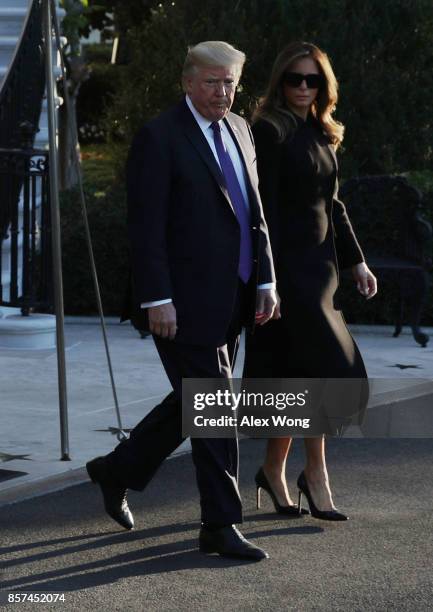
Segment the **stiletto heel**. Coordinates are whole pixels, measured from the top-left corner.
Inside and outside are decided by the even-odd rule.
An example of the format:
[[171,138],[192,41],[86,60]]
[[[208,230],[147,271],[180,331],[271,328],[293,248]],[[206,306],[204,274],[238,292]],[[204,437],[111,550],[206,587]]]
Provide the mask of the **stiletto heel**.
[[264,473],[263,468],[260,468],[255,477],[256,487],[257,510],[261,505],[261,489],[265,490],[270,496],[275,508],[275,511],[280,514],[284,514],[294,516],[300,516],[304,514],[309,514],[308,510],[295,505],[290,505],[284,506],[279,503],[274,492],[271,487]]
[[298,513],[301,514],[301,505],[302,493],[299,489],[298,494]]
[[333,510],[323,511],[318,509],[313,500],[309,488],[304,472],[302,472],[298,478],[297,485],[299,490],[299,494],[298,498],[299,500],[298,505],[300,505],[300,501],[302,493],[304,494],[307,499],[309,506],[311,515],[315,518],[318,518],[323,520],[338,521],[346,521],[349,517],[345,515],[337,510]]

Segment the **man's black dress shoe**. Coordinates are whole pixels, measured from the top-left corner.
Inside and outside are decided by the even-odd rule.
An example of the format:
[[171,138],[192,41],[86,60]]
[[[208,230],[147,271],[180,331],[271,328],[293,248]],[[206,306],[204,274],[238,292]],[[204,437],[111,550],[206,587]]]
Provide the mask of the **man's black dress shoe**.
[[115,483],[109,473],[104,457],[97,457],[85,465],[90,478],[94,483],[100,485],[103,496],[105,509],[108,515],[123,527],[129,530],[133,529],[134,525],[133,516],[129,509],[126,498],[127,488],[120,486]]
[[251,560],[261,560],[270,557],[265,551],[245,539],[239,531],[234,525],[228,525],[215,530],[210,530],[203,526],[201,528],[199,538],[199,551],[205,553],[218,553],[222,556]]

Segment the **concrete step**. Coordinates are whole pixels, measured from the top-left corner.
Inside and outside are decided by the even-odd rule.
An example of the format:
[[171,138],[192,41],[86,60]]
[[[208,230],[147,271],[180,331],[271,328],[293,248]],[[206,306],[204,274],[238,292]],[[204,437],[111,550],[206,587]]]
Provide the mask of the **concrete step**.
[[29,5],[31,0],[0,0],[0,8],[5,9],[13,10],[20,9],[27,9]]
[[12,50],[10,54],[5,52],[1,53],[0,56],[0,86],[1,88],[1,83],[4,77],[7,72],[8,68],[9,65],[12,60],[13,55],[13,51]]
[[18,42],[19,38],[18,36],[4,35],[0,35],[0,54],[4,54],[5,53],[9,54],[14,51],[15,48]]
[[48,142],[48,128],[47,126],[45,127],[40,127],[40,129],[35,138],[35,146],[41,148],[43,148]]
[[29,350],[42,349],[51,349],[55,347],[56,329],[56,321],[55,316],[44,314],[31,314],[30,316],[24,317],[17,315],[8,316],[0,319],[0,346],[3,348],[25,349]]
[[0,36],[0,65],[4,65],[8,66],[12,60],[19,38],[15,36]]
[[19,37],[21,33],[24,23],[27,12],[27,8],[0,8],[0,35],[16,36]]
[[27,7],[22,7],[12,6],[12,0],[11,0],[9,7],[5,7],[0,5],[0,19],[10,20],[11,19],[24,19],[27,13]]
[[0,35],[16,36],[18,40],[22,30],[23,25],[24,21],[12,20],[8,21],[1,17],[0,18]]

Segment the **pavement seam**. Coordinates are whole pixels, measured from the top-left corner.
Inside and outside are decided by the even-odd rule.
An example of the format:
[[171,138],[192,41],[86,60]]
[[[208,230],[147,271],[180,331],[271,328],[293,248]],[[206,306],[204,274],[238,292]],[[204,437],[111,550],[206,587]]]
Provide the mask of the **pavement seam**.
[[[17,485],[0,492],[0,508],[18,503],[67,489],[71,487],[80,485],[90,481],[85,467],[79,467],[67,471],[63,473],[57,474],[47,477],[42,477],[37,480]],[[166,459],[173,460],[191,452],[190,448],[174,454]]]

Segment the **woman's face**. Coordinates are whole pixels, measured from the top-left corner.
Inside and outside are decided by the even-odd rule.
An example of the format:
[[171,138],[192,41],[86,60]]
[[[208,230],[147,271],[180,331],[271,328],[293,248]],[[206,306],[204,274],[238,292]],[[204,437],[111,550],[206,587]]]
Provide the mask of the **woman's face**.
[[295,61],[288,68],[285,73],[286,79],[283,75],[283,92],[288,107],[298,114],[304,115],[309,109],[316,98],[318,93],[318,84],[314,82],[314,77],[309,79],[309,84],[304,79],[299,85],[297,82],[301,77],[292,75],[318,75],[319,80],[321,74],[315,60],[309,57],[305,57]]

